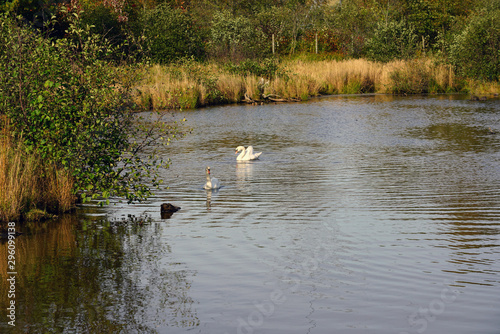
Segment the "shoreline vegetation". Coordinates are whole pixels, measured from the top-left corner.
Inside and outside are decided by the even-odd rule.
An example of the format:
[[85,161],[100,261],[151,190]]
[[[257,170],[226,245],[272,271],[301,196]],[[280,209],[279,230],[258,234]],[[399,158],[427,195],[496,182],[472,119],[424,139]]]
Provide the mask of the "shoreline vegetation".
[[[136,111],[194,109],[208,106],[241,103],[258,104],[272,102],[291,102],[306,101],[313,97],[325,95],[356,94],[382,94],[393,95],[459,93],[486,96],[498,96],[500,86],[499,82],[482,82],[470,79],[458,79],[450,65],[440,64],[429,58],[401,60],[384,63],[360,59],[310,61],[297,59],[283,61],[276,70],[278,74],[272,79],[250,74],[233,74],[224,64],[189,62],[184,64],[140,66],[128,71],[135,71],[134,77],[141,78],[133,88],[132,98]],[[37,221],[54,218],[57,214],[67,212],[74,208],[78,198],[73,192],[74,181],[70,173],[46,163],[34,153],[27,153],[21,142],[15,143],[9,134],[8,125],[3,125],[0,140],[0,222],[15,221]]]
[[[241,103],[259,104],[266,102],[289,102],[306,101],[313,97],[325,95],[374,93],[383,94],[424,94],[457,93],[486,96],[491,96],[500,92],[500,84],[496,82],[488,82],[461,78],[456,75],[453,67],[430,58],[418,58],[407,60],[396,60],[386,63],[372,61],[365,59],[326,60],[312,61],[297,59],[281,61],[276,67],[275,74],[271,78],[248,73],[239,74],[232,71],[225,64],[190,62],[177,64],[144,66],[137,70],[140,79],[133,89],[133,100],[138,110],[193,109],[214,105]],[[255,66],[266,66],[264,63]]]
[[[374,0],[279,0],[240,1],[204,0],[179,1],[175,0],[40,0],[40,1],[0,1],[0,46],[0,87],[0,231],[10,221],[40,220],[70,210],[79,202],[98,201],[101,205],[108,204],[111,197],[122,199],[130,203],[145,200],[162,185],[161,170],[169,167],[169,160],[158,153],[162,145],[168,145],[190,131],[182,127],[183,120],[172,122],[171,111],[237,103],[255,104],[304,101],[317,96],[343,94],[420,94],[465,93],[478,100],[500,94],[500,0],[394,0],[390,1]],[[154,111],[149,120],[141,119],[144,110]]]
[[6,124],[0,133],[0,195],[0,222],[19,221],[38,221],[52,218],[57,214],[70,211],[74,206],[76,199],[72,192],[74,180],[66,170],[54,167],[33,153],[27,153],[22,142],[13,140],[9,134],[9,125]]

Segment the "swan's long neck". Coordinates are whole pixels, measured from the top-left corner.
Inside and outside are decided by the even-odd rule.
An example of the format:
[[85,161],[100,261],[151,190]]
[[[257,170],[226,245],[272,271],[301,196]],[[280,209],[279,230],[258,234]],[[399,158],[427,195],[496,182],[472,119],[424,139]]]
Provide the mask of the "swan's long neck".
[[211,181],[211,178],[210,173],[208,170],[206,174],[207,181]]
[[238,155],[237,160],[240,160],[244,158],[242,157],[244,157],[246,153],[246,149],[243,148],[241,151],[242,152]]

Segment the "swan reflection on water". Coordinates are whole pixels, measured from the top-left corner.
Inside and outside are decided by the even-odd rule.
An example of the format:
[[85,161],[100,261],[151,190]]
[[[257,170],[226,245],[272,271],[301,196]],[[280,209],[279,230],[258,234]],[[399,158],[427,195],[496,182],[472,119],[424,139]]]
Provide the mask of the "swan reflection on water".
[[240,188],[244,186],[244,183],[253,178],[253,169],[254,167],[252,162],[246,161],[239,161],[236,165],[236,182],[238,187]]
[[207,197],[206,202],[206,206],[207,210],[211,210],[212,195],[217,195],[219,191],[219,189],[205,189],[206,191]]

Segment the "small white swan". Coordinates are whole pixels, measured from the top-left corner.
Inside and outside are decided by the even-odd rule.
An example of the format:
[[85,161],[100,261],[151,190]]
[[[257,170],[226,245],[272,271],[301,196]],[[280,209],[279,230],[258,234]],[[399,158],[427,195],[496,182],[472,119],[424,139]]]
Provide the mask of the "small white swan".
[[219,179],[215,178],[212,178],[210,174],[210,167],[207,166],[206,169],[206,175],[207,181],[205,185],[204,184],[204,189],[218,189],[220,188],[220,184]]
[[254,153],[253,151],[253,147],[252,146],[248,146],[247,150],[242,146],[237,146],[235,154],[237,154],[241,152],[237,157],[236,161],[246,161],[258,159],[262,152],[258,152]]

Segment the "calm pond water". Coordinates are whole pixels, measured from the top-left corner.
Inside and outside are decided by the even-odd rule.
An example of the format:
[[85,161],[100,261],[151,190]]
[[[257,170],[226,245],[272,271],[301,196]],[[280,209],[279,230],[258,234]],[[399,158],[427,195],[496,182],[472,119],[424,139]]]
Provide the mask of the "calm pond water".
[[[89,206],[40,227],[24,226],[25,235],[17,238],[16,327],[7,326],[6,260],[1,260],[1,332],[22,333],[227,333],[409,333],[500,334],[500,100],[473,102],[459,96],[402,97],[380,96],[320,98],[305,103],[252,106],[227,106],[179,113],[175,119],[186,118],[192,133],[170,146],[163,153],[172,160],[172,167],[163,174],[169,187],[163,189],[150,202],[133,205],[119,204],[105,208]],[[239,145],[252,145],[263,154],[258,162],[236,163],[234,149]],[[206,165],[224,186],[218,191],[204,191]],[[183,208],[169,219],[161,219],[159,205],[167,201]],[[6,243],[0,243],[0,258],[7,259]]]

